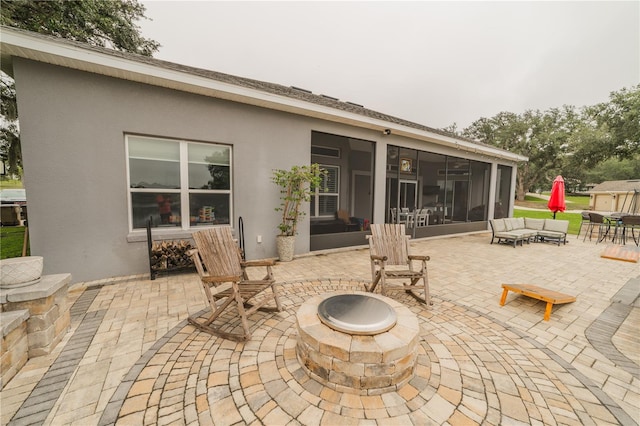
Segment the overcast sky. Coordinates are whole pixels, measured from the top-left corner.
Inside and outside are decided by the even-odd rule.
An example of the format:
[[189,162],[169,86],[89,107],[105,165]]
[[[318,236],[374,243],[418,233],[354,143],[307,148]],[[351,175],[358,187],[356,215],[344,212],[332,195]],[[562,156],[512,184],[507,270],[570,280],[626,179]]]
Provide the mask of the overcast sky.
[[521,113],[529,109],[544,110],[564,105],[585,106],[607,101],[611,92],[640,83],[640,1],[566,2],[475,2],[375,2],[371,1],[351,2],[281,2],[159,1],[142,1],[151,20],[140,22],[142,34],[163,44],[155,58],[304,89],[364,105],[368,108],[439,129],[455,123],[462,129],[481,117],[490,117],[502,111]]

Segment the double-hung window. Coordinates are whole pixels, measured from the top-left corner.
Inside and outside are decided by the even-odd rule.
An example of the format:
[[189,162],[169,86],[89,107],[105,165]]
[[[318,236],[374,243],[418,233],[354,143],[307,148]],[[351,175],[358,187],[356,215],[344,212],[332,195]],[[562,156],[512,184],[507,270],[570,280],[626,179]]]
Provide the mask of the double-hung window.
[[146,227],[147,222],[151,220],[153,226],[175,227],[186,229],[192,227],[231,223],[232,211],[231,165],[232,153],[231,147],[226,145],[130,135],[126,135],[128,162],[129,212],[132,230]]
[[320,187],[316,189],[315,195],[312,197],[311,204],[311,217],[334,217],[339,208],[339,186],[340,170],[339,166],[325,165],[319,165],[322,169],[326,170],[326,174],[323,177]]

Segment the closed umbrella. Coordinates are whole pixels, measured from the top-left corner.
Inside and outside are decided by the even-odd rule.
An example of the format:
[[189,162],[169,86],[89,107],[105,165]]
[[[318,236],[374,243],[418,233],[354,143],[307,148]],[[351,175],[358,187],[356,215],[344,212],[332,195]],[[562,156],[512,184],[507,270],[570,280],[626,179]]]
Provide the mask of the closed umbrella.
[[550,197],[548,202],[548,206],[549,210],[553,211],[554,216],[554,220],[558,211],[564,212],[566,209],[565,196],[564,179],[559,174],[554,180],[552,188]]

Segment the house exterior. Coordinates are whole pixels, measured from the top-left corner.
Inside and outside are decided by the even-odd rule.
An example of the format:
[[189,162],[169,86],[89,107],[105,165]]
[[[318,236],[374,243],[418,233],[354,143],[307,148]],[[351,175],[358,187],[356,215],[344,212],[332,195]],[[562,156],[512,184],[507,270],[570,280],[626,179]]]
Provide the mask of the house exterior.
[[154,239],[188,239],[193,231],[209,226],[229,225],[237,229],[242,217],[244,247],[247,259],[276,257],[279,192],[271,180],[273,170],[319,162],[328,172],[322,188],[310,203],[296,239],[295,253],[366,244],[367,224],[411,219],[408,213],[400,220],[401,211],[428,212],[428,218],[411,229],[415,238],[487,230],[489,219],[512,214],[517,164],[528,158],[475,141],[454,137],[448,133],[302,89],[237,77],[10,28],[1,27],[2,69],[15,78],[20,122],[25,186],[29,195],[29,227],[32,254],[45,257],[45,274],[71,272],[75,282],[147,272],[148,262],[145,226],[151,220]]
[[628,180],[606,181],[596,185],[588,191],[590,197],[589,204],[590,210],[606,212],[620,212],[634,214],[640,214],[640,179]]

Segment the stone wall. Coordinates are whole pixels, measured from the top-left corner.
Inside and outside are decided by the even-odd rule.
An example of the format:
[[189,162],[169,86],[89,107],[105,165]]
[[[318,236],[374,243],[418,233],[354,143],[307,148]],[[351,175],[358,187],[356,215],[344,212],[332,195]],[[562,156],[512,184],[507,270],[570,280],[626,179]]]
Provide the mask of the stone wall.
[[27,362],[29,349],[27,331],[27,321],[29,317],[29,312],[25,309],[16,311],[0,313],[0,326],[2,338],[0,349],[0,390],[4,387]]
[[29,358],[49,354],[62,339],[68,330],[70,323],[70,315],[67,297],[68,289],[71,279],[71,274],[44,275],[38,283],[25,287],[0,291],[0,297],[3,312],[26,310],[30,313],[27,323]]

